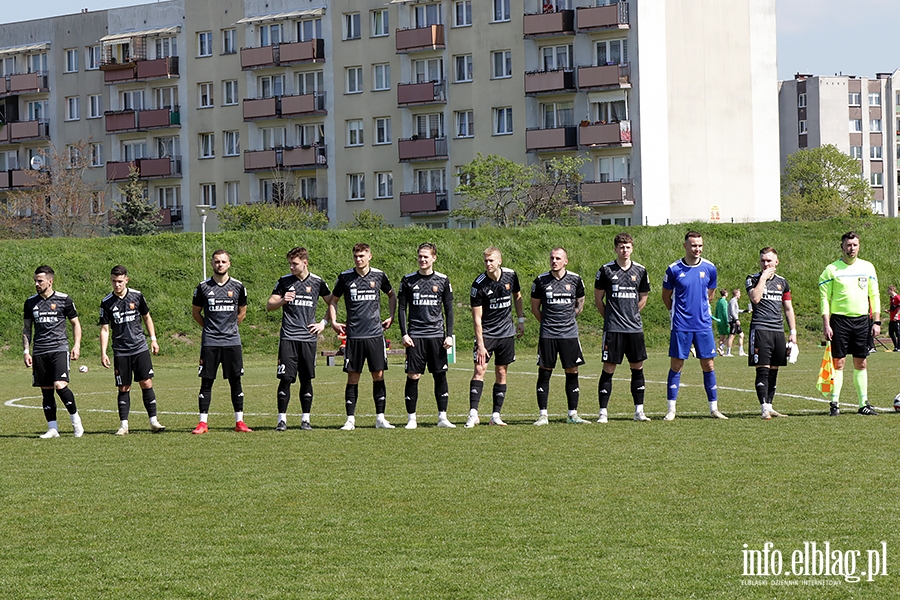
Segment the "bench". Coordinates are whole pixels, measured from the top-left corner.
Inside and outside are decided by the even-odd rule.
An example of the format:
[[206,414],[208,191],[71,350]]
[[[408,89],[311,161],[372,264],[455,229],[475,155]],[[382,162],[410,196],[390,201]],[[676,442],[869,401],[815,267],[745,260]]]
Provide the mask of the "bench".
[[[343,354],[339,354],[338,351],[332,350],[325,350],[321,351],[321,355],[326,358],[326,364],[331,367],[336,365],[336,357]],[[394,355],[405,355],[405,349],[387,349],[385,353],[389,356]]]

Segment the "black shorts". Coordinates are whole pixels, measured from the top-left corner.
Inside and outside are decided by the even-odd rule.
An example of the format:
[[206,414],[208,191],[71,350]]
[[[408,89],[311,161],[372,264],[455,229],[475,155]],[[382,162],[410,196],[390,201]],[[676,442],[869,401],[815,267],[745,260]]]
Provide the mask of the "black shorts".
[[730,335],[738,335],[743,333],[740,321],[738,320],[734,320],[730,322]]
[[114,355],[113,364],[115,375],[116,386],[130,386],[133,381],[139,382],[150,379],[154,376],[151,357],[149,349],[139,354],[124,356]]
[[784,331],[777,331],[759,330],[751,328],[749,336],[749,346],[748,363],[749,367],[766,366],[773,366],[780,367],[787,365],[787,352]]
[[345,347],[343,372],[362,373],[363,363],[368,362],[370,372],[384,371],[388,369],[386,348],[384,336],[368,338],[348,338]]
[[234,346],[202,346],[198,376],[205,379],[216,379],[219,365],[222,364],[222,371],[224,379],[230,379],[243,376],[242,346],[238,345]]
[[629,363],[638,363],[647,360],[647,355],[644,336],[643,332],[634,333],[612,332],[604,332],[602,344],[602,362],[606,363],[619,364],[623,363],[623,358],[627,358]]
[[830,323],[833,333],[831,344],[833,358],[844,358],[849,354],[856,358],[865,359],[868,355],[868,343],[870,328],[870,322],[868,316],[850,317],[832,314],[830,318]]
[[542,368],[549,369],[555,368],[558,354],[563,369],[568,369],[585,364],[580,342],[578,338],[539,338],[537,365]]
[[70,366],[68,352],[54,352],[31,357],[32,361],[33,387],[53,387],[55,382],[60,381],[68,382]]
[[[503,366],[511,364],[516,361],[515,348],[515,337],[499,338],[492,338],[484,337],[484,342],[488,357],[488,361],[494,356],[495,365]],[[473,362],[477,362],[477,340],[474,344],[473,355]]]
[[315,371],[317,343],[282,339],[279,344],[277,371],[277,378],[294,383],[299,375],[301,381],[315,379]]
[[417,338],[412,338],[414,346],[406,348],[406,357],[405,372],[423,374],[427,365],[428,370],[431,374],[448,371],[448,357],[447,350],[443,345],[444,338]]

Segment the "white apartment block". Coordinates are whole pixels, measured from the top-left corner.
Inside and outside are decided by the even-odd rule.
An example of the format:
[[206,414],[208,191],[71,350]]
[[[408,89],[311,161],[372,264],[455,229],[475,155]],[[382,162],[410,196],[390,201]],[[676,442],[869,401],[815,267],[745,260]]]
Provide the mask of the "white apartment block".
[[265,201],[304,201],[327,213],[333,225],[353,218],[353,212],[368,208],[395,225],[466,226],[448,218],[458,204],[456,171],[480,154],[498,154],[520,163],[540,163],[560,154],[586,158],[579,198],[590,210],[584,222],[628,225],[694,221],[766,221],[780,218],[774,0],[735,0],[725,3],[676,0],[172,0],[163,2],[0,25],[0,107],[6,124],[0,130],[0,193],[28,185],[29,158],[52,142],[58,149],[82,139],[92,144],[91,182],[114,198],[131,165],[138,167],[150,201],[162,209],[165,224],[191,231],[200,228],[195,204],[219,206]]
[[781,161],[783,170],[789,155],[803,148],[812,148],[831,144],[860,162],[860,177],[871,184],[873,195],[873,213],[894,217],[898,216],[898,183],[900,179],[900,87],[900,70],[893,73],[879,73],[873,78],[838,75],[834,76],[818,76],[797,74],[794,79],[779,82]]

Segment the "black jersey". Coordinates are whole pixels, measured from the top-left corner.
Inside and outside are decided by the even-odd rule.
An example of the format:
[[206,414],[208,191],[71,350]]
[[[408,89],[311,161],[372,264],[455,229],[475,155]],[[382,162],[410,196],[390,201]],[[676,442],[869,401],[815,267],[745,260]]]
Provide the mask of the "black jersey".
[[482,306],[482,333],[484,338],[507,338],[515,335],[515,330],[511,319],[513,296],[521,290],[516,272],[511,269],[501,267],[501,273],[497,282],[490,278],[486,272],[479,275],[473,283],[470,294],[472,307]]
[[585,297],[585,288],[581,277],[576,273],[567,270],[559,280],[551,272],[546,272],[540,275],[534,280],[531,291],[531,298],[540,300],[541,310],[540,338],[557,339],[578,338],[578,329],[575,312],[578,299]]
[[296,294],[293,301],[283,306],[282,324],[280,334],[282,340],[317,342],[317,337],[309,331],[308,326],[316,321],[316,311],[318,299],[330,295],[329,286],[318,276],[309,272],[305,280],[301,280],[292,274],[283,275],[277,282],[272,294],[283,297],[291,290]]
[[31,354],[35,356],[58,352],[68,352],[69,348],[66,321],[77,318],[77,312],[73,301],[68,295],[55,291],[52,295],[46,299],[37,294],[28,298],[24,304],[24,329],[28,332],[34,331]]
[[369,271],[363,276],[359,275],[355,269],[344,271],[338,277],[333,293],[336,298],[344,297],[347,312],[346,333],[348,338],[366,338],[379,337],[383,335],[381,312],[381,292],[389,293],[393,290],[389,280],[382,270],[370,267]]
[[[401,279],[399,295],[399,324],[401,335],[408,334],[412,337],[443,337],[452,336],[454,323],[453,310],[453,295],[449,277],[436,271],[429,275],[421,275],[418,271],[406,275]],[[446,328],[444,317],[446,313]]]
[[193,305],[203,308],[204,322],[202,338],[202,346],[234,346],[242,344],[238,328],[238,308],[247,305],[247,294],[243,284],[231,276],[225,283],[220,285],[212,277],[198,284],[193,297]]
[[142,316],[148,314],[149,310],[143,295],[140,291],[127,288],[125,294],[121,299],[112,292],[102,300],[100,305],[99,324],[110,326],[113,353],[118,356],[132,356],[148,350],[148,345],[143,331]]
[[633,261],[627,270],[622,269],[615,260],[602,266],[597,273],[595,283],[595,289],[604,290],[605,294],[604,299],[605,308],[604,331],[622,333],[639,333],[643,331],[639,305],[640,295],[650,291],[649,279],[646,268],[640,264]]
[[[789,285],[786,279],[776,274],[765,283],[765,291],[759,303],[753,305],[750,328],[761,330],[784,331],[784,325],[782,312],[783,302],[791,300],[791,294]],[[749,296],[749,291],[757,286],[762,272],[747,276],[746,286]]]

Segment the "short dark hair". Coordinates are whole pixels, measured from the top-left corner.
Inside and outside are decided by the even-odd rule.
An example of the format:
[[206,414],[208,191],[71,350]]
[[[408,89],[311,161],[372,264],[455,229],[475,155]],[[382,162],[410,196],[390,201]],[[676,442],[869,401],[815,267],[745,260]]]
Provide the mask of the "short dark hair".
[[213,259],[217,256],[223,254],[227,256],[230,262],[230,253],[227,251],[223,249],[217,249],[211,255]]
[[431,254],[436,257],[437,252],[436,251],[436,247],[433,243],[429,242],[424,242],[419,245],[417,249],[417,255],[422,249],[426,249],[430,250]]
[[110,273],[111,277],[127,276],[128,272],[126,267],[122,265],[116,265],[111,269]]
[[759,251],[760,256],[767,253],[772,253],[776,255],[777,256],[778,254],[775,248],[770,246],[768,246],[763,248]]
[[295,247],[288,251],[285,257],[289,260],[296,258],[298,258],[301,260],[308,260],[308,250],[304,247]]
[[37,267],[34,273],[36,275],[41,274],[45,274],[52,280],[54,276],[54,270],[50,266],[46,265],[42,265]]
[[361,252],[365,252],[370,251],[370,245],[361,242],[354,245],[352,250],[354,254]]
[[853,231],[849,231],[842,235],[841,242],[842,245],[846,240],[855,239],[859,239],[859,235],[855,232]]
[[725,288],[720,288],[719,291],[720,295],[724,297],[725,296],[728,294],[728,290]]
[[702,234],[696,231],[692,230],[686,233],[684,239],[685,243],[689,238],[702,238]]
[[616,235],[614,239],[614,247],[616,247],[620,244],[633,244],[633,239],[631,235],[627,233],[623,232]]

